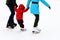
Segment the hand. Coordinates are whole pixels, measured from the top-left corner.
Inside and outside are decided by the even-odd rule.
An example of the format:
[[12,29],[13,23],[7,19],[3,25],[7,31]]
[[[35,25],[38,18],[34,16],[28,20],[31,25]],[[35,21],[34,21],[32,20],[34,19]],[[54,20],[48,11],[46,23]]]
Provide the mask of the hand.
[[50,9],[51,9],[50,5],[49,8]]
[[18,7],[17,3],[16,6],[15,4],[16,8]]
[[29,8],[26,9],[29,10]]
[[16,9],[18,6],[19,5],[16,5]]
[[30,8],[26,8],[26,11],[30,10],[28,9]]
[[14,6],[14,12],[16,10],[16,6]]
[[25,9],[28,11],[29,9],[29,7]]
[[29,9],[29,7],[26,8]]
[[28,11],[29,8],[27,8],[23,11],[25,12]]
[[16,8],[16,6],[13,7]]

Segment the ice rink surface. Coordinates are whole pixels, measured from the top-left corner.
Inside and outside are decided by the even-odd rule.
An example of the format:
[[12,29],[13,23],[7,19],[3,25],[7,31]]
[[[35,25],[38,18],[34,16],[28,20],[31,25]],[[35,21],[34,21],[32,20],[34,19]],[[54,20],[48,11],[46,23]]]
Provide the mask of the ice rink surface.
[[[51,8],[51,10],[48,9],[50,8],[48,8],[43,4],[40,2],[39,5],[40,9],[39,7],[40,11],[40,18],[38,26],[41,30],[42,31],[38,34],[33,34],[32,31],[34,22],[34,18],[35,19],[33,14],[30,13],[30,10],[24,14],[24,20],[25,28],[28,30],[26,32],[22,32],[21,33],[20,28],[18,24],[14,29],[10,30],[12,29],[7,29],[6,26],[7,22],[9,18],[10,14],[9,8],[7,7],[5,3],[7,1],[5,0],[0,0],[0,40],[60,40],[60,0],[44,0],[46,1],[50,4]],[[17,0],[17,3],[18,5],[22,3],[23,4],[24,4],[26,8],[26,4],[27,0]],[[17,23],[16,18],[15,20],[16,16],[14,19],[15,23]]]

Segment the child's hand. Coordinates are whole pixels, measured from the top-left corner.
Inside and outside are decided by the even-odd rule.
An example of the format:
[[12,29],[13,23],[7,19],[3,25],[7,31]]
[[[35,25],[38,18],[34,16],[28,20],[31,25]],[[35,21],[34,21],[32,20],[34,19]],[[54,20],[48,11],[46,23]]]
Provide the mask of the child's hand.
[[29,9],[30,8],[25,9],[28,11]]
[[27,8],[23,11],[25,12],[28,11],[29,8]]

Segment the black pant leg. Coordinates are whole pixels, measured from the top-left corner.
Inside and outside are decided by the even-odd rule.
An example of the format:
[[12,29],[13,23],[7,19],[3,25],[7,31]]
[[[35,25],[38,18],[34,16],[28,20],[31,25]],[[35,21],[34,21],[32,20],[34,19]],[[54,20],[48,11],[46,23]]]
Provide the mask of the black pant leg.
[[14,22],[14,14],[15,16],[14,6],[12,5],[6,5],[9,7],[11,14],[9,18],[8,23],[10,24]]
[[34,27],[37,27],[38,26],[39,18],[39,14],[34,14],[35,18]]
[[18,23],[21,28],[24,28],[23,20],[17,20]]

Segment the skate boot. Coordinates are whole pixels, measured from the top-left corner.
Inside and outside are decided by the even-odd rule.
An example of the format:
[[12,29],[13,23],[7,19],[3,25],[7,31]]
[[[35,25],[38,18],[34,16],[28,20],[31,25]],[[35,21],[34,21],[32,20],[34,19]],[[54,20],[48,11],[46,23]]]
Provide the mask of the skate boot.
[[22,31],[26,31],[26,29],[24,28],[19,29]]
[[7,24],[7,28],[12,29],[15,27],[11,24]]
[[35,26],[32,32],[32,33],[36,34],[40,33],[41,30],[36,27]]
[[18,25],[15,23],[13,23],[14,28],[16,26]]

